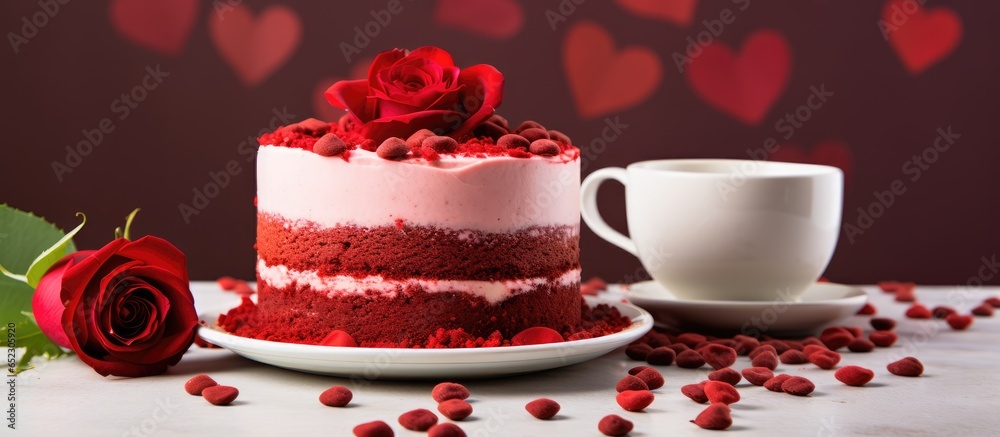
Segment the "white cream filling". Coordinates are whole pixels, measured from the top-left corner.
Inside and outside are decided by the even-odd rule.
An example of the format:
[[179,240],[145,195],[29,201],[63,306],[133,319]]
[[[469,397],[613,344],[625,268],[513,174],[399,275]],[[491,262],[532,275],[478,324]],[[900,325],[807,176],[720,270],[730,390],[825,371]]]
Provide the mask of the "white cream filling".
[[497,281],[416,279],[394,280],[385,279],[379,276],[369,276],[362,278],[342,275],[332,276],[320,276],[317,271],[305,271],[290,269],[283,265],[268,266],[264,260],[258,260],[257,271],[261,280],[275,287],[286,287],[294,283],[305,285],[318,292],[325,292],[328,297],[346,294],[362,294],[374,292],[389,298],[395,297],[407,287],[417,286],[428,292],[457,292],[466,293],[481,297],[491,304],[499,303],[510,297],[526,292],[532,291],[545,284],[552,284],[566,286],[579,282],[581,278],[581,269],[574,269],[567,271],[554,280],[544,277]]

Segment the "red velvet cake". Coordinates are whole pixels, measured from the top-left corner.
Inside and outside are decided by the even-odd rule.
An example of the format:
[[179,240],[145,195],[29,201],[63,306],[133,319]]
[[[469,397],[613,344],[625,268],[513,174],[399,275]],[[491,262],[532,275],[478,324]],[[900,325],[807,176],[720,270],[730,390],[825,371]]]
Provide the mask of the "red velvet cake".
[[579,252],[579,151],[565,135],[529,121],[513,127],[493,111],[500,103],[504,77],[493,67],[482,65],[459,69],[444,50],[426,47],[410,52],[397,50],[381,53],[374,61],[367,80],[337,82],[326,94],[333,105],[349,110],[337,123],[309,119],[261,136],[257,162],[257,261],[258,304],[248,302],[220,318],[220,325],[237,335],[284,342],[406,347],[460,347],[509,344],[509,338],[530,327],[549,327],[569,338],[580,331],[581,317],[593,319],[593,313],[581,303]]

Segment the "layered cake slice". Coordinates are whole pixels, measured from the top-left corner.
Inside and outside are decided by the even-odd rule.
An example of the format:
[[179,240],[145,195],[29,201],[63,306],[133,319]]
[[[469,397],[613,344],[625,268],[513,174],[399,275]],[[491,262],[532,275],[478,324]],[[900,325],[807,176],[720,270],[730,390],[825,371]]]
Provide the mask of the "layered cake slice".
[[[580,152],[565,135],[529,121],[514,127],[494,112],[502,94],[503,78],[493,67],[481,65],[459,70],[445,51],[424,47],[409,53],[397,49],[378,55],[366,80],[338,82],[326,93],[330,102],[349,111],[333,124],[311,119],[262,135],[257,160],[257,253],[258,304],[248,302],[220,318],[220,325],[237,335],[284,342],[392,347],[465,347],[506,345],[518,333],[533,327],[548,327],[568,338],[589,336],[595,325],[593,313],[580,301],[579,216]],[[620,325],[628,321],[608,312]]]

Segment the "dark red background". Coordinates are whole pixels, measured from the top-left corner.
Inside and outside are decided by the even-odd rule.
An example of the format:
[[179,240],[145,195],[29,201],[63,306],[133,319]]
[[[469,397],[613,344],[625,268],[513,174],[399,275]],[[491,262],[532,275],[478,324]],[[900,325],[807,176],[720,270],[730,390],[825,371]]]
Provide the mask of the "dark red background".
[[[657,158],[702,157],[748,158],[745,151],[776,135],[774,122],[807,101],[810,86],[823,84],[835,94],[789,141],[807,154],[817,144],[831,139],[845,145],[850,154],[844,223],[855,223],[858,207],[867,206],[896,179],[903,179],[903,163],[933,144],[937,128],[949,126],[962,137],[913,183],[853,245],[843,236],[827,275],[834,280],[861,284],[891,278],[938,284],[965,283],[997,249],[1000,215],[994,192],[1000,177],[994,167],[1000,158],[996,132],[1000,42],[994,21],[1000,10],[995,2],[928,1],[927,8],[952,8],[962,21],[962,39],[948,56],[916,75],[907,71],[877,28],[882,2],[794,1],[753,1],[718,39],[737,49],[748,35],[762,28],[776,29],[791,43],[791,79],[760,124],[750,127],[704,103],[674,66],[670,56],[705,27],[699,21],[714,18],[731,3],[702,1],[688,26],[631,13],[613,1],[586,1],[552,31],[544,13],[559,6],[559,2],[521,1],[523,24],[509,39],[492,38],[434,22],[435,2],[402,2],[403,8],[358,57],[369,58],[384,48],[438,45],[452,52],[460,66],[490,62],[507,75],[507,92],[500,113],[515,121],[531,118],[570,134],[581,145],[600,135],[604,116],[585,118],[578,114],[562,60],[567,31],[582,22],[596,23],[610,34],[618,47],[647,47],[661,59],[663,78],[648,97],[611,114],[630,126],[586,170]],[[301,21],[302,38],[289,60],[257,86],[244,86],[210,40],[209,23],[215,13],[210,1],[201,1],[187,43],[173,56],[133,43],[111,25],[108,2],[72,2],[64,6],[16,55],[10,46],[0,47],[4,134],[0,163],[0,201],[40,214],[68,228],[76,224],[75,211],[87,212],[90,222],[76,240],[82,248],[105,243],[132,208],[142,207],[134,232],[156,234],[171,240],[187,253],[192,278],[211,279],[223,274],[252,278],[254,261],[254,168],[240,152],[240,143],[269,125],[273,108],[285,108],[298,119],[313,116],[314,91],[322,79],[352,74],[337,44],[354,38],[354,27],[371,20],[370,10],[384,8],[387,2],[288,2]],[[115,120],[115,130],[60,183],[50,163],[65,160],[67,146],[82,140],[81,129],[95,129],[102,117],[114,117],[110,103],[142,80],[146,67],[158,65],[171,74],[124,120]],[[634,258],[583,230],[584,276],[599,275],[613,282],[641,277]],[[209,173],[223,170],[235,159],[241,172],[187,225],[177,205],[192,202],[193,190],[211,182]],[[41,10],[35,2],[3,2],[0,27],[3,32],[21,32],[22,18]],[[602,209],[613,224],[625,228],[621,187],[613,186],[602,192]],[[273,3],[245,2],[256,15]],[[489,24],[491,15],[468,20]]]

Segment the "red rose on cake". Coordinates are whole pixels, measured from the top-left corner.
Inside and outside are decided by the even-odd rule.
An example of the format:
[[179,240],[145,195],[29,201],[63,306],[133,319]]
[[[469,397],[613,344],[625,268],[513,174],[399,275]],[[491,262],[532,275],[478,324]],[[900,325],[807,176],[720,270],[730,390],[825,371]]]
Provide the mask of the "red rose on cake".
[[33,301],[34,314],[41,330],[58,345],[72,349],[82,360],[101,375],[138,377],[164,373],[168,367],[177,363],[192,343],[198,326],[198,320],[189,286],[184,254],[167,241],[156,237],[147,236],[134,241],[119,237],[97,251],[80,251],[66,256],[49,268],[38,284]]
[[349,111],[349,124],[353,123],[360,134],[377,142],[393,137],[406,138],[420,129],[428,129],[439,135],[446,135],[459,139],[487,120],[501,103],[504,83],[503,75],[493,66],[482,64],[461,69],[455,65],[449,53],[439,48],[427,46],[409,52],[397,49],[380,53],[373,61],[366,79],[339,81],[329,88],[325,95],[332,105]]

